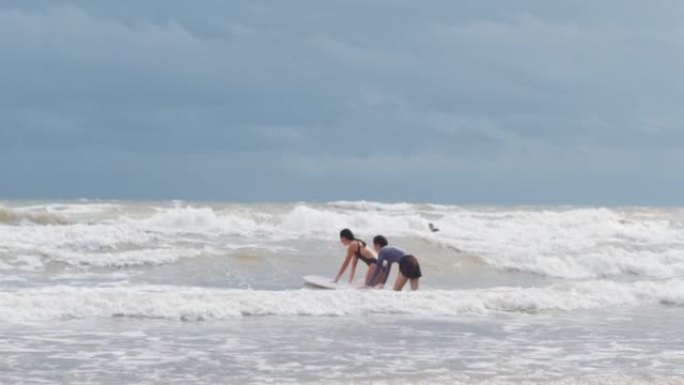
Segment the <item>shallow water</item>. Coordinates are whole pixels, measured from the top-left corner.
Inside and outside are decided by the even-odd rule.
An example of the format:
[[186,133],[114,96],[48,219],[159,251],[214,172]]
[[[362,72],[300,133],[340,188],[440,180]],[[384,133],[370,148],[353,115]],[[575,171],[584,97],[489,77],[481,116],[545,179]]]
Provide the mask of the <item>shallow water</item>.
[[[407,383],[580,383],[684,383],[684,339],[680,331],[684,314],[684,211],[680,209],[628,208],[510,208],[340,202],[321,204],[255,205],[78,201],[74,202],[2,202],[0,208],[0,384],[67,383],[71,384],[348,383],[402,384]],[[369,241],[377,232],[419,256],[424,275],[419,292],[313,290],[303,286],[301,276],[308,274],[334,275],[345,252],[337,240],[338,230],[347,226]],[[426,231],[429,221],[439,225],[440,233]]]

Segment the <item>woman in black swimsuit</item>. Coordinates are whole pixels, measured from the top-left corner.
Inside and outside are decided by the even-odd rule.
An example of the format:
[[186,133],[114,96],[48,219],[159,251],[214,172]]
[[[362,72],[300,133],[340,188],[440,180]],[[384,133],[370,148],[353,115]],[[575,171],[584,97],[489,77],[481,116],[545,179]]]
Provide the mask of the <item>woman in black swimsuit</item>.
[[337,282],[345,272],[350,262],[353,262],[349,279],[349,284],[353,283],[353,279],[355,274],[357,264],[359,260],[363,261],[368,267],[365,279],[367,285],[369,278],[373,276],[376,268],[378,268],[376,255],[374,251],[368,247],[364,241],[356,239],[350,229],[343,229],[340,233],[340,241],[347,249],[345,259],[334,281]]

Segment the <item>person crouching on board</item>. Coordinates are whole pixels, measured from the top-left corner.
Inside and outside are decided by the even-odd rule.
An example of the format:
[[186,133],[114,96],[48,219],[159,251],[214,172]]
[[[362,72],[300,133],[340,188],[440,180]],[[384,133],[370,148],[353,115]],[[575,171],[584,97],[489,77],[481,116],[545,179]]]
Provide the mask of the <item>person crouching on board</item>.
[[[392,263],[397,263],[399,266],[399,271],[394,286],[394,291],[401,291],[408,280],[410,283],[411,290],[418,290],[419,284],[419,280],[422,274],[419,264],[415,256],[408,254],[402,249],[388,245],[387,239],[383,235],[378,235],[373,238],[374,248],[378,255],[376,272],[383,271],[385,276],[384,278],[375,273],[369,280],[371,284],[381,288],[385,283],[389,277]],[[383,265],[386,261],[386,266]]]
[[369,278],[376,273],[377,265],[377,259],[374,251],[370,249],[364,241],[355,238],[355,237],[351,230],[347,229],[343,229],[340,233],[340,241],[347,249],[345,258],[334,281],[336,284],[346,270],[351,261],[352,265],[349,280],[349,284],[353,283],[354,276],[356,271],[356,267],[359,260],[363,261],[368,267],[368,270],[366,274],[365,285],[370,283]]

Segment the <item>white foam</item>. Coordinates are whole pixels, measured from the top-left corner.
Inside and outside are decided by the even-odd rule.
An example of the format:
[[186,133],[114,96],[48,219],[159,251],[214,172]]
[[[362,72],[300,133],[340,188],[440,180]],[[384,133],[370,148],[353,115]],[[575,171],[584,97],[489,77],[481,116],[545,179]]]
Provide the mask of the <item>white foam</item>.
[[568,209],[539,211],[521,210],[485,212],[481,211],[467,211],[453,212],[440,222],[441,232],[438,237],[441,242],[482,255],[490,265],[503,269],[526,271],[550,276],[570,278],[584,278],[628,274],[662,277],[684,273],[684,231],[672,218],[681,215],[676,212],[659,216],[644,217],[637,211],[621,212],[604,209]]
[[220,215],[214,209],[207,207],[184,206],[165,209],[158,209],[156,213],[151,218],[138,221],[128,221],[129,225],[138,227],[170,232],[201,233],[207,232],[246,235],[252,235],[259,230],[260,225],[257,221],[258,217],[258,213],[253,213],[250,211],[244,212],[231,213],[227,215]]
[[176,207],[169,209],[161,210],[146,222],[153,227],[165,227],[177,229],[200,229],[204,230],[205,228],[216,227],[220,225],[218,217],[212,209],[207,207]]
[[0,292],[0,320],[10,322],[80,318],[111,317],[117,316],[179,320],[197,320],[220,319],[245,316],[331,316],[377,314],[406,314],[433,317],[494,312],[532,312],[567,311],[648,304],[684,305],[684,282],[678,279],[658,283],[650,282],[622,283],[602,281],[556,285],[548,288],[515,288],[507,287],[471,290],[427,290],[416,292],[368,291],[329,291],[307,290],[268,291],[167,286],[100,287],[82,288],[67,286],[53,286]]
[[[564,278],[590,278],[620,275],[633,275],[660,278],[684,274],[684,213],[680,210],[580,208],[469,208],[441,205],[420,205],[404,203],[352,202],[343,201],[324,204],[250,205],[189,205],[178,201],[172,206],[167,203],[143,204],[111,204],[99,203],[49,204],[7,208],[14,215],[18,213],[59,213],[68,222],[61,226],[4,226],[0,239],[6,253],[50,255],[69,252],[88,254],[94,252],[117,253],[135,250],[174,248],[189,234],[197,247],[235,242],[254,244],[268,248],[303,239],[334,243],[339,229],[350,228],[359,236],[366,239],[380,233],[387,235],[391,240],[404,237],[418,238],[433,245],[450,246],[481,257],[486,264],[497,269],[519,271]],[[419,249],[412,251],[435,265],[455,265],[443,255],[441,261]],[[433,221],[442,231],[430,234],[427,226]],[[140,253],[142,264],[150,259]]]
[[336,208],[364,211],[395,211],[405,212],[414,210],[414,205],[409,203],[384,203],[368,201],[362,201],[340,201],[330,202],[329,205]]
[[[413,379],[409,380],[397,379],[380,380],[372,379],[363,382],[364,384],[375,385],[468,385],[476,384],[481,385],[537,385],[541,384],[548,385],[651,385],[655,384],[660,385],[684,385],[684,378],[676,376],[670,376],[646,374],[640,376],[630,375],[600,375],[554,379],[546,378],[541,381],[539,379],[533,380],[529,380],[485,379],[481,378],[463,379],[470,377],[466,375],[458,375],[458,379],[448,378],[452,375],[446,374],[427,379]],[[358,384],[358,381],[352,380],[328,380],[325,384],[334,385],[345,385]]]

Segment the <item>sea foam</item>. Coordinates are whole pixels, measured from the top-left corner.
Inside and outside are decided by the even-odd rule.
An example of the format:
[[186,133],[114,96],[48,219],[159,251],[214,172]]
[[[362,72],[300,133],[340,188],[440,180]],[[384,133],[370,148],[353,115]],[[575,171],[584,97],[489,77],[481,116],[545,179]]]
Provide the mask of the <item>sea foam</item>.
[[684,280],[668,280],[660,282],[644,282],[622,283],[606,281],[579,282],[532,288],[501,287],[488,289],[450,290],[426,290],[415,292],[396,292],[388,290],[355,290],[325,291],[304,289],[279,291],[224,289],[158,285],[98,287],[51,286],[0,291],[0,320],[10,322],[109,317],[154,318],[176,320],[206,320],[248,316],[338,316],[372,314],[400,314],[433,317],[486,314],[490,312],[515,312],[534,313],[554,311],[571,311],[639,305],[655,305],[684,306]]

